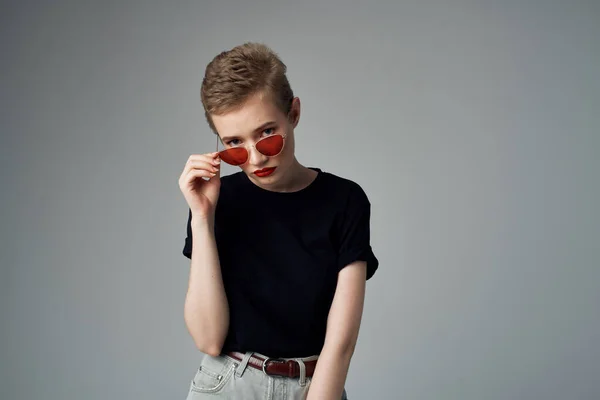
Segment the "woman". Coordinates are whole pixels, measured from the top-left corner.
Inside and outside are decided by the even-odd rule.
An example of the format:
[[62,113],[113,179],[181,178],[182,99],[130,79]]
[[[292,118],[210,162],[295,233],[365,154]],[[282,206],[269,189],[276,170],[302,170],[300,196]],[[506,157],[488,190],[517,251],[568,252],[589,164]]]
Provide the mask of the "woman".
[[[205,355],[190,384],[188,399],[220,398],[229,399],[347,399],[344,384],[358,335],[366,283],[379,266],[370,244],[370,201],[358,184],[317,168],[301,166],[294,154],[294,130],[300,118],[300,100],[294,97],[285,73],[286,67],[272,50],[261,44],[247,43],[217,55],[207,66],[201,92],[206,118],[217,139],[217,152],[190,156],[179,179],[180,188],[189,206],[187,233],[183,254],[192,260],[184,311],[185,323],[198,349]],[[241,171],[221,178],[219,166],[221,161],[241,167]],[[219,140],[225,148],[219,151]]]

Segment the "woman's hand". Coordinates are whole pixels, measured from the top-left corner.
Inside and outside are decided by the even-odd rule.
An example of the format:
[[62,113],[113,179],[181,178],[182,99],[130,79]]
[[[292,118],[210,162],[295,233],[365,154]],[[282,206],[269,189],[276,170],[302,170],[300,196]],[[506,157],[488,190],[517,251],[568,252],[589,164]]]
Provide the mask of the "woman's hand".
[[217,152],[202,154],[193,154],[189,157],[181,174],[179,180],[179,186],[194,216],[204,218],[214,218],[214,214],[220,190],[220,160]]

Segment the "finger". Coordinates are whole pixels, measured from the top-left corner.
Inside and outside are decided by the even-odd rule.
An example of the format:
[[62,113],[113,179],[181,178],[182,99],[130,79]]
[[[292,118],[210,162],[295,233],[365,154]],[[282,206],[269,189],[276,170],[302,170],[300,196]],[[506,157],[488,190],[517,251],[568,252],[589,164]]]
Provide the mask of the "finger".
[[189,183],[198,178],[204,177],[211,178],[213,177],[217,174],[203,169],[192,169],[187,173],[186,177],[186,181]]
[[190,168],[194,168],[205,169],[214,172],[216,172],[219,168],[212,163],[202,160],[188,160],[187,164],[186,162],[186,167]]
[[217,167],[217,171],[215,173],[215,177],[216,179],[220,179],[220,174],[221,172],[220,168]]
[[214,153],[198,154],[193,154],[189,156],[188,161],[191,160],[203,160],[205,161],[214,163],[215,162],[220,162],[220,158],[218,156],[219,152],[212,152]]

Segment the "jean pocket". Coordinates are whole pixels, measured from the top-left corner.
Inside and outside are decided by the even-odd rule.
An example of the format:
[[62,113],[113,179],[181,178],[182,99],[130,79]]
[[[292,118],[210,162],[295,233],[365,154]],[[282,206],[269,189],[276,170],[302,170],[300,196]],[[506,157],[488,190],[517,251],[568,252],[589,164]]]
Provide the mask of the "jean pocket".
[[219,364],[215,362],[216,357],[205,356],[205,359],[198,368],[191,382],[191,390],[196,392],[209,393],[215,393],[222,389],[231,378],[235,369],[235,363],[221,361]]

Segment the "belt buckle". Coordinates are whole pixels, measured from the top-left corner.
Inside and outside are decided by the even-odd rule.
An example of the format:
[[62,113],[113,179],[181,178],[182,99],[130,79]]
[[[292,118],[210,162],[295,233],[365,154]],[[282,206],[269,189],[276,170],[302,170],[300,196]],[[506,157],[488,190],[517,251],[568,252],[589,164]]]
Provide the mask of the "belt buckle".
[[262,365],[262,370],[265,374],[265,375],[269,376],[269,375],[266,371],[267,362],[271,361],[274,362],[282,363],[286,363],[286,360],[281,359],[277,358],[271,358],[267,357],[264,361]]

